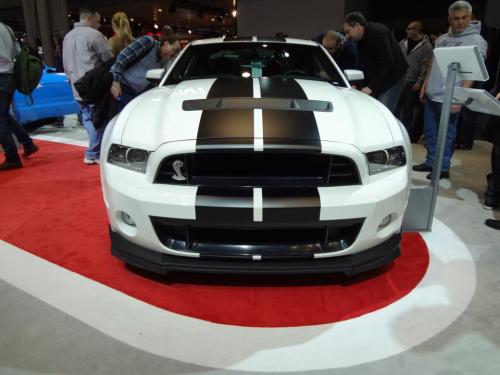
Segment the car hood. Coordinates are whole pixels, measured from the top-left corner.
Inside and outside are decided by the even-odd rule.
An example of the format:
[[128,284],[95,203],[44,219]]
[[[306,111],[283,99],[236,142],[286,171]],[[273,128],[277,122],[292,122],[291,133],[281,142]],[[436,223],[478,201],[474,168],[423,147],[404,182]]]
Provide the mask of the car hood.
[[[327,82],[310,80],[267,78],[253,79],[217,79],[185,80],[174,86],[159,87],[149,91],[137,98],[127,106],[120,116],[122,131],[122,144],[153,150],[165,143],[186,140],[197,140],[198,144],[253,144],[257,139],[264,144],[280,144],[305,146],[325,142],[336,142],[354,145],[364,152],[390,146],[394,143],[389,122],[396,122],[385,107],[371,97],[351,88],[337,87]],[[274,101],[278,106],[271,104],[270,109],[255,110],[251,100],[242,107],[226,105],[222,98],[239,98],[239,104],[246,101],[240,98],[282,98],[286,101]],[[321,110],[296,110],[300,106],[320,103]],[[291,108],[284,109],[282,103],[291,103]]]

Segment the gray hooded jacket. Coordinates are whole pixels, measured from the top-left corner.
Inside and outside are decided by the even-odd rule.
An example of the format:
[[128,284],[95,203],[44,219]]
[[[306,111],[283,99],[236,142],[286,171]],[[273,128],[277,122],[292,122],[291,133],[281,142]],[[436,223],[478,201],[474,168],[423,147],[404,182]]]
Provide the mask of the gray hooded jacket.
[[432,54],[433,48],[426,34],[423,38],[414,48],[409,54],[407,53],[408,45],[408,39],[401,40],[399,44],[404,55],[406,56],[409,67],[406,74],[405,81],[408,82],[414,82],[422,84],[426,76],[428,67],[432,58]]
[[[474,46],[478,47],[483,59],[485,59],[487,51],[487,43],[480,34],[481,28],[481,23],[474,21],[460,34],[452,34],[450,29],[448,33],[441,35],[436,41],[435,47]],[[431,100],[442,103],[444,94],[445,78],[439,67],[433,59],[432,69],[426,87],[426,95]],[[458,80],[454,86],[461,86],[462,82]]]

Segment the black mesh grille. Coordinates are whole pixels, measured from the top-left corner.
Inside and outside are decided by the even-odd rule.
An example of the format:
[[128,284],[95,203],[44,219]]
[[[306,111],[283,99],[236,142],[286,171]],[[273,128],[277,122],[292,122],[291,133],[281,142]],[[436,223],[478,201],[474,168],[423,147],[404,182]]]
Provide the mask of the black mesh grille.
[[170,249],[184,251],[200,253],[205,256],[220,257],[250,257],[254,255],[260,255],[268,259],[288,257],[312,256],[317,253],[339,251],[346,249],[354,242],[365,219],[357,219],[339,220],[312,224],[308,226],[301,225],[282,227],[271,227],[264,224],[241,226],[225,227],[165,218],[151,217],[152,222],[159,240]]
[[[337,186],[356,185],[361,183],[356,164],[349,158],[343,156],[314,153],[258,152],[236,152],[217,152],[184,154],[171,156],[163,160],[157,172],[155,183],[168,184],[182,184],[208,186],[237,186],[260,187],[274,186],[287,187],[298,187]],[[181,161],[183,166],[180,171],[185,180],[179,179],[180,174],[175,172],[173,166],[176,161]]]

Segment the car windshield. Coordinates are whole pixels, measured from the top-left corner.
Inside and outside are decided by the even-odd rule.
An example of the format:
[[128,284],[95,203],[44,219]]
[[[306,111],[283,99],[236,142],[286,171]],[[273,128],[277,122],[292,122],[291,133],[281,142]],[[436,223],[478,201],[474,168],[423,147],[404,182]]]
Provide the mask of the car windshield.
[[326,81],[339,86],[346,86],[339,72],[319,46],[285,43],[245,42],[247,43],[223,42],[213,44],[191,45],[179,59],[165,83],[166,85],[179,83],[184,80],[209,78],[234,77],[254,78],[267,77],[281,77],[307,79]]

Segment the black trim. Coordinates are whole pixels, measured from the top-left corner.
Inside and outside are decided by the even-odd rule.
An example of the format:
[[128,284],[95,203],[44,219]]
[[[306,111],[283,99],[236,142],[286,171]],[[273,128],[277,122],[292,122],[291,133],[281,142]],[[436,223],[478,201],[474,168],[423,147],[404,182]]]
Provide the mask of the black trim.
[[[253,146],[254,124],[253,110],[242,109],[240,110],[212,111],[203,111],[200,121],[197,137],[197,148],[217,144],[236,144]],[[220,78],[215,81],[209,91],[207,98],[234,97],[253,97],[253,85],[252,80],[244,79],[240,79]]]
[[205,111],[214,110],[257,109],[274,110],[303,111],[332,112],[333,108],[332,103],[327,101],[296,99],[268,98],[233,98],[227,97],[225,98],[218,98],[185,100],[182,105],[183,111],[197,111],[201,110]]
[[[353,160],[344,156],[323,154],[314,150],[307,150],[312,146],[284,145],[269,145],[266,152],[255,152],[252,146],[244,145],[236,145],[234,140],[222,140],[230,144],[213,144],[205,146],[199,146],[196,153],[172,155],[164,159],[158,168],[154,182],[164,184],[234,187],[280,187],[284,188],[299,187],[344,186],[361,184],[359,172]],[[180,172],[188,179],[184,181],[178,181],[172,178],[176,174],[172,166],[175,160],[184,161]]]
[[216,273],[245,274],[280,274],[329,273],[343,273],[347,275],[357,274],[381,267],[391,262],[400,255],[400,248],[401,234],[396,234],[384,242],[374,247],[355,254],[319,259],[302,259],[268,260],[254,261],[247,257],[241,260],[227,259],[208,259],[177,256],[157,252],[132,243],[117,233],[110,230],[111,244],[111,251],[114,256],[129,264],[157,273],[164,274],[170,271]]
[[[287,145],[291,143],[306,146],[312,150],[321,151],[321,144],[319,132],[314,114],[313,112],[286,111],[278,110],[263,110],[263,118],[264,150],[271,144],[275,144]],[[284,98],[308,100],[303,88],[293,79],[284,79],[273,78],[269,79],[260,79],[261,98]]]

